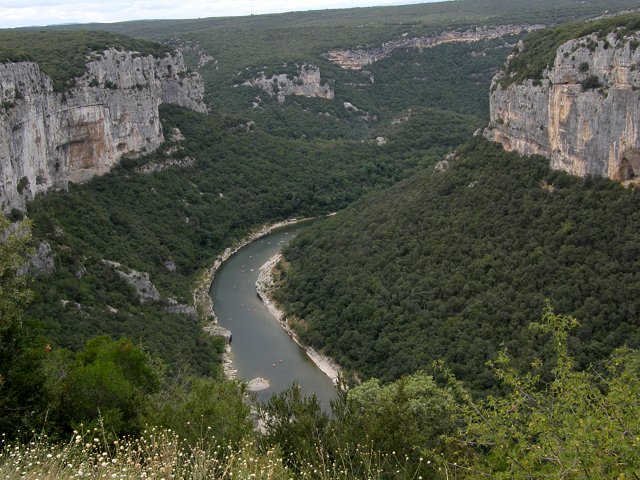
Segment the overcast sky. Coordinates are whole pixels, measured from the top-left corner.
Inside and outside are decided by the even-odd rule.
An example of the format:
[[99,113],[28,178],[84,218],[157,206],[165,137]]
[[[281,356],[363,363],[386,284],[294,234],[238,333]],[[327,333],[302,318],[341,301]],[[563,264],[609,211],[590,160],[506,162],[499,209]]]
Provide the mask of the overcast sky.
[[141,19],[186,18],[197,18],[271,13],[307,10],[418,3],[422,3],[437,0],[280,0],[276,1],[260,0],[0,0],[0,28],[26,26],[37,26],[67,23],[110,22]]

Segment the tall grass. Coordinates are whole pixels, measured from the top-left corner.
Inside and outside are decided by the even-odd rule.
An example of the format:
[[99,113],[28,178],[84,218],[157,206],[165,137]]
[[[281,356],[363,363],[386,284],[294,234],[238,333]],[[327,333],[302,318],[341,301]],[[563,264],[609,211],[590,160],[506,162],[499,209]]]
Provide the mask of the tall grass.
[[215,444],[205,450],[201,445],[189,446],[170,429],[151,428],[138,438],[124,438],[111,442],[97,429],[82,434],[77,432],[65,443],[54,442],[45,435],[37,435],[29,443],[10,443],[3,441],[0,456],[0,479],[33,479],[48,480],[89,478],[102,479],[197,479],[230,478],[280,479],[291,478],[283,464],[277,451],[269,450],[258,454],[256,445],[250,441],[245,442],[241,448],[235,449],[228,445]]
[[84,432],[75,432],[67,442],[55,441],[43,434],[35,434],[30,442],[8,442],[3,434],[0,444],[0,478],[7,480],[17,479],[38,480],[81,479],[81,478],[130,480],[139,479],[191,479],[195,480],[216,479],[262,479],[266,480],[313,479],[323,480],[364,478],[373,480],[387,478],[419,479],[418,473],[406,463],[406,467],[393,455],[383,454],[365,446],[346,448],[335,457],[324,452],[322,445],[316,446],[316,455],[295,472],[286,467],[286,462],[278,449],[261,449],[255,440],[247,439],[239,448],[214,442],[209,438],[203,439],[195,445],[190,445],[172,430],[152,427],[136,438],[126,437],[111,442],[99,428]]

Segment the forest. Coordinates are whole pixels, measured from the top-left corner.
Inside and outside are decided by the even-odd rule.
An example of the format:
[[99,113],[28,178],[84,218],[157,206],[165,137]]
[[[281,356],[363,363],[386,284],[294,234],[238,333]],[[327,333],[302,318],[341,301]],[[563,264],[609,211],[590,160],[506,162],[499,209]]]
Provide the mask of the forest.
[[[321,479],[392,478],[585,478],[636,478],[640,461],[635,433],[640,427],[637,411],[640,394],[640,353],[627,348],[616,349],[600,366],[577,370],[568,335],[581,324],[574,316],[556,314],[549,305],[544,307],[539,320],[527,326],[547,345],[546,354],[521,371],[512,365],[508,348],[502,348],[488,364],[501,393],[478,399],[441,359],[433,365],[443,379],[439,381],[422,370],[387,384],[372,378],[348,390],[342,387],[329,412],[324,412],[315,396],[303,397],[295,384],[256,409],[264,421],[262,433],[254,428],[254,419],[243,383],[167,373],[159,360],[125,338],[94,337],[77,352],[52,347],[26,326],[25,308],[31,297],[25,277],[15,275],[29,252],[29,234],[24,220],[15,231],[4,218],[0,225],[6,241],[0,245],[0,360],[0,400],[2,437],[0,441],[0,474],[6,478],[205,478]],[[548,362],[553,366],[545,373],[543,365]]]
[[[473,134],[487,120],[490,80],[523,34],[487,41],[401,51],[360,71],[343,70],[322,56],[330,48],[372,47],[405,34],[415,36],[481,25],[571,21],[638,6],[629,0],[580,1],[462,0],[454,2],[220,19],[151,21],[0,31],[0,61],[36,60],[61,92],[82,72],[87,58],[108,46],[157,55],[180,48],[189,66],[204,77],[209,115],[163,104],[160,114],[167,141],[155,153],[124,159],[112,172],[64,191],[45,194],[0,222],[0,478],[262,478],[266,479],[637,478],[639,474],[640,330],[638,324],[638,192],[599,178],[579,179],[550,169],[546,159],[509,153]],[[220,363],[223,339],[203,334],[203,320],[167,311],[172,301],[190,305],[195,282],[225,249],[260,226],[292,217],[323,215],[338,212],[311,225],[286,251],[276,295],[303,341],[335,358],[346,369],[330,411],[324,411],[315,397],[302,396],[296,384],[259,404],[243,382],[224,379]],[[257,72],[287,71],[298,62],[319,65],[323,79],[336,87],[335,101],[290,96],[282,104],[240,81]],[[523,68],[542,66],[554,41],[584,31],[571,24],[527,37],[532,56]],[[162,298],[142,304],[135,292],[103,259],[149,275]],[[39,242],[50,244],[54,271],[23,275]],[[347,111],[344,101],[357,106],[360,112]],[[199,67],[202,51],[212,58]]]
[[[404,130],[395,132],[383,149],[374,142],[297,142],[239,128],[236,121],[168,106],[163,107],[164,131],[179,127],[185,138],[175,156],[195,159],[193,167],[174,167],[147,175],[136,173],[141,166],[166,159],[165,152],[176,146],[168,142],[162,150],[141,159],[124,160],[118,169],[85,185],[72,185],[68,191],[42,196],[29,205],[28,216],[34,223],[34,235],[49,242],[56,258],[56,272],[34,283],[35,300],[28,312],[41,323],[43,333],[57,345],[78,350],[88,338],[105,332],[144,343],[151,352],[162,357],[173,368],[191,368],[200,375],[215,372],[219,352],[197,324],[163,310],[164,303],[141,305],[132,290],[102,260],[116,261],[131,269],[149,273],[165,302],[171,297],[182,303],[191,303],[191,291],[198,273],[212,264],[218,254],[257,226],[297,216],[312,216],[340,210],[367,192],[387,187],[422,167],[431,164],[470,135],[478,122],[472,117],[430,109],[416,110]],[[165,262],[173,262],[176,270],[167,270]],[[422,136],[413,137],[418,129]]]
[[547,159],[503,152],[500,146],[476,138],[458,149],[446,172],[428,169],[382,192],[357,201],[331,219],[312,225],[283,252],[288,262],[277,297],[289,314],[302,320],[295,323],[304,341],[321,349],[360,376],[393,380],[422,369],[429,370],[434,360],[442,358],[455,374],[469,383],[478,394],[497,389],[486,363],[506,346],[520,368],[545,353],[545,344],[525,326],[540,316],[547,300],[558,312],[578,316],[582,322],[568,340],[579,366],[585,368],[606,358],[612,350],[620,346],[639,347],[637,258],[640,196],[614,182],[597,178],[580,179],[549,168]]

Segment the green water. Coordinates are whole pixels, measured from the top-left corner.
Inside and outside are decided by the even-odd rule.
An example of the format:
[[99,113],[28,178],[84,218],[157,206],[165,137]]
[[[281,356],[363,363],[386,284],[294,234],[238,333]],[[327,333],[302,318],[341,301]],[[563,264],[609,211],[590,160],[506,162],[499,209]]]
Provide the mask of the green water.
[[292,225],[275,231],[271,234],[255,241],[244,247],[221,266],[216,273],[211,292],[215,310],[220,325],[232,331],[233,339],[231,346],[233,363],[238,372],[238,378],[247,381],[257,377],[263,377],[269,380],[270,388],[257,393],[259,400],[265,401],[274,394],[291,386],[294,381],[298,382],[305,394],[315,393],[324,407],[329,408],[329,400],[337,394],[331,380],[321,370],[316,367],[303,350],[289,337],[262,303],[256,293],[255,284],[261,266],[271,257],[280,251],[293,238],[304,229],[306,225]]

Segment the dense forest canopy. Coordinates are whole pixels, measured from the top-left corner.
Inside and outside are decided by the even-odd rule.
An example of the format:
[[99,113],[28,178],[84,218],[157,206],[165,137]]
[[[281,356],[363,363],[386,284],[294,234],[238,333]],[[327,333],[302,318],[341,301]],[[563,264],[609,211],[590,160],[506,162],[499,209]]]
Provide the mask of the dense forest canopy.
[[86,71],[85,66],[91,54],[100,53],[111,48],[136,52],[142,55],[163,56],[173,50],[165,45],[141,39],[136,39],[126,35],[114,34],[102,31],[89,31],[85,30],[69,31],[42,30],[38,31],[20,30],[0,30],[0,63],[30,61],[37,63],[43,71],[52,79],[54,90],[61,91],[73,85],[73,79],[82,76]]
[[[476,118],[432,109],[416,110],[403,129],[397,129],[382,148],[374,141],[302,142],[283,139],[258,132],[250,132],[233,120],[188,111],[170,105],[162,108],[165,132],[179,127],[186,140],[167,144],[158,152],[141,159],[124,161],[119,169],[82,186],[72,185],[68,192],[54,193],[37,199],[29,207],[29,217],[34,220],[36,236],[49,242],[54,252],[57,269],[51,278],[34,283],[36,298],[30,313],[42,322],[46,334],[59,345],[79,349],[87,337],[106,332],[143,342],[155,354],[160,355],[173,368],[190,366],[202,374],[210,372],[217,352],[194,323],[163,311],[163,304],[140,305],[134,293],[102,259],[115,261],[135,270],[149,273],[164,300],[172,298],[190,304],[192,287],[198,273],[212,264],[218,254],[255,226],[297,216],[312,216],[342,209],[368,191],[386,187],[424,166],[431,164],[470,135],[477,125]],[[135,173],[147,163],[167,161],[165,152],[179,145],[179,158],[192,158],[196,163],[190,167],[176,167],[147,175]],[[165,262],[173,262],[176,270],[167,270]]]
[[560,312],[574,314],[583,321],[570,339],[581,367],[600,360],[619,345],[640,346],[637,260],[640,196],[611,181],[593,178],[581,179],[550,170],[546,159],[503,152],[500,146],[476,139],[460,149],[446,172],[428,169],[382,193],[365,197],[330,219],[313,225],[284,250],[289,266],[277,298],[286,306],[289,314],[302,320],[296,324],[303,339],[362,376],[392,379],[427,367],[436,359],[444,359],[457,375],[480,391],[494,388],[485,364],[504,344],[522,365],[543,351],[536,337],[525,326],[540,315],[546,299]]

